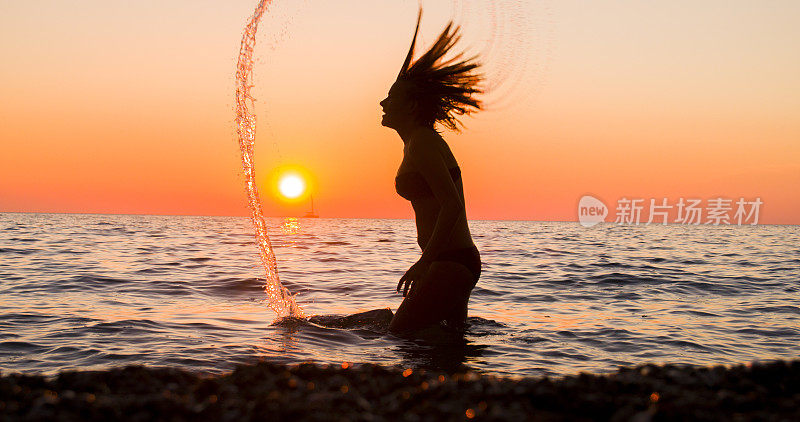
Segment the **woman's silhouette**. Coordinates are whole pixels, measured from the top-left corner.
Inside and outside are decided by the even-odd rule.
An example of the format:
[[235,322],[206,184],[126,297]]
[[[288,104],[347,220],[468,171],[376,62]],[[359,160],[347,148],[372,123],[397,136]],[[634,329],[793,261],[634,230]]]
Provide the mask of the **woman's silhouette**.
[[461,53],[447,60],[443,58],[460,39],[459,28],[449,23],[431,48],[412,64],[412,59],[421,17],[421,9],[412,43],[395,83],[391,87],[387,96],[380,104],[383,110],[382,125],[396,130],[404,144],[404,155],[395,180],[397,193],[411,202],[415,214],[418,243],[422,249],[422,256],[403,276],[397,286],[398,293],[402,288],[405,298],[391,321],[388,331],[398,334],[412,333],[444,321],[449,326],[463,331],[466,319],[469,296],[480,275],[481,267],[480,255],[472,240],[467,222],[460,169],[447,144],[436,130],[437,124],[457,131],[460,123],[456,117],[482,109],[476,95],[482,92],[478,86],[483,77],[475,71],[480,66],[473,58],[461,60]]

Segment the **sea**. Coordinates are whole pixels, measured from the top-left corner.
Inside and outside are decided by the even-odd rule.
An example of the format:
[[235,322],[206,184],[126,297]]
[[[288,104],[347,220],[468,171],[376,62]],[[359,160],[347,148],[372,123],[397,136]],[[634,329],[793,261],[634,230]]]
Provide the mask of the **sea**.
[[[619,367],[648,363],[713,365],[800,358],[800,230],[799,226],[621,225],[606,222],[587,229],[575,222],[469,221],[483,260],[483,272],[469,302],[468,329],[464,335],[408,339],[395,337],[376,325],[325,326],[306,319],[277,319],[266,303],[264,274],[249,218],[229,217],[0,213],[0,372],[52,375],[65,370],[97,370],[130,365],[183,368],[203,373],[224,373],[242,364],[266,361],[292,364],[311,362],[320,364],[367,363],[446,371],[468,368],[486,374],[512,377],[614,372]],[[403,297],[395,291],[399,279],[420,255],[413,221],[398,219],[271,218],[267,221],[281,280],[308,316],[343,316],[374,309],[397,308]]]

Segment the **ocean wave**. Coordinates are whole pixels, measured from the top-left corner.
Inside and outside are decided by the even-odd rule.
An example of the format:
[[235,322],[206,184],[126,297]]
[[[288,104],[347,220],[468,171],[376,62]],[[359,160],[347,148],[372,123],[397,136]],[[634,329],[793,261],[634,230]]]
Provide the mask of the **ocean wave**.
[[[800,338],[796,323],[800,310],[797,249],[800,233],[795,227],[759,227],[758,238],[769,242],[748,241],[748,235],[699,227],[636,228],[634,236],[617,227],[586,230],[575,223],[474,222],[474,238],[485,264],[480,279],[470,298],[467,334],[442,344],[426,341],[415,342],[385,334],[386,320],[372,325],[345,320],[351,309],[396,309],[402,299],[393,289],[401,275],[418,256],[412,220],[322,220],[301,227],[298,234],[277,233],[274,240],[281,279],[309,314],[320,314],[328,320],[285,321],[270,326],[275,317],[266,304],[264,274],[247,219],[223,218],[64,215],[50,219],[45,233],[39,215],[2,214],[0,261],[0,350],[3,370],[55,371],[75,367],[101,368],[120,363],[177,364],[214,372],[248,360],[267,359],[290,363],[360,361],[423,367],[450,367],[465,364],[492,374],[566,374],[583,370],[602,371],[613,365],[649,362],[733,363],[759,356],[790,358]],[[276,231],[282,220],[274,219],[268,225]]]

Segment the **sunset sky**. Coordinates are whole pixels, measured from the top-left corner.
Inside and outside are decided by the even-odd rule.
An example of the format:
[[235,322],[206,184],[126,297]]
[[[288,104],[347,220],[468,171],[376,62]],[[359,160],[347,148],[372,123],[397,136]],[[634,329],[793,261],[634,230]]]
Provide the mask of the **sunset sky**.
[[[619,198],[762,198],[761,223],[800,224],[800,2],[793,0],[763,2],[730,0],[700,1],[467,1],[426,1],[420,42],[427,47],[451,16],[464,26],[464,47],[483,54],[490,82],[503,82],[488,98],[490,109],[465,119],[463,133],[443,132],[462,168],[469,219],[576,220],[579,197],[590,194],[613,206]],[[66,1],[11,0],[0,2],[0,211],[225,215],[248,215],[234,121],[234,73],[242,30],[257,1]],[[385,0],[369,1],[276,0],[258,32],[254,93],[259,124],[255,151],[265,213],[269,216],[301,215],[310,204],[282,202],[271,182],[274,169],[298,165],[310,175],[316,211],[323,217],[412,218],[411,206],[394,192],[394,176],[402,156],[402,143],[395,132],[380,126],[380,105],[399,69],[413,32],[418,1]]]

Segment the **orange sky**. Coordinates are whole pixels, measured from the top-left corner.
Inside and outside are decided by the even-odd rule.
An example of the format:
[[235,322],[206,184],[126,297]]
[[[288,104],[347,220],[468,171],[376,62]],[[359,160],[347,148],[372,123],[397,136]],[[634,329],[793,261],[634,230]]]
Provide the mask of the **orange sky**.
[[[489,72],[510,74],[505,89],[490,98],[496,107],[466,120],[463,134],[444,133],[462,167],[470,219],[576,220],[578,199],[588,193],[613,205],[618,198],[762,198],[761,223],[800,224],[800,50],[795,47],[800,35],[800,4],[794,1],[718,1],[690,2],[598,1],[518,2],[524,10],[496,11],[496,16],[527,16],[526,32],[507,24],[487,62]],[[0,3],[0,211],[248,215],[233,121],[233,74],[242,28],[256,1],[174,1],[168,2],[32,1]],[[380,102],[395,77],[413,31],[417,1],[277,1],[260,29],[255,72],[258,119],[257,172],[265,182],[274,167],[297,163],[315,176],[315,206],[323,217],[412,217],[410,205],[394,193],[393,178],[402,155],[402,143],[394,132],[380,126]],[[465,46],[483,47],[490,38],[490,6],[510,7],[517,3],[486,0],[455,7],[449,2],[426,2],[421,39],[426,46],[452,14],[464,22]],[[263,197],[266,215],[300,215],[309,204],[288,205],[269,194]]]

